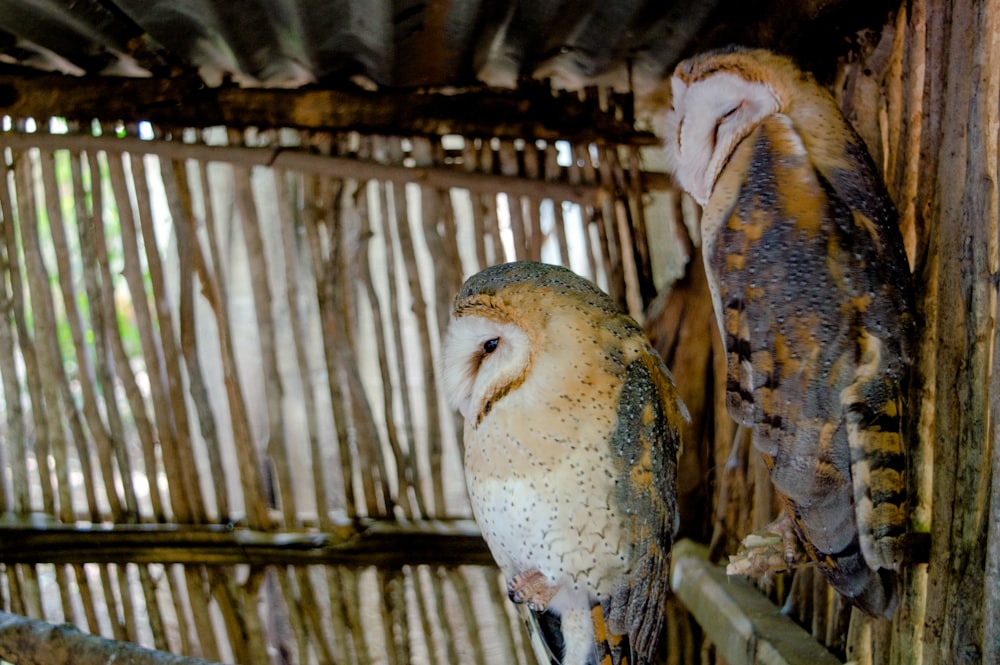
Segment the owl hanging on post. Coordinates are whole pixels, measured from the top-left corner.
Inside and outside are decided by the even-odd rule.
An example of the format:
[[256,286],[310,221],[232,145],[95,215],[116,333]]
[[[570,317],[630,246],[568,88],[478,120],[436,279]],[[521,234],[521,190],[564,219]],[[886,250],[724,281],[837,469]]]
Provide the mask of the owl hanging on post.
[[762,454],[784,509],[775,532],[798,541],[837,591],[870,616],[890,616],[894,610],[906,520],[904,395],[914,336],[912,279],[894,207],[864,144],[839,111],[832,96],[787,58],[766,51],[731,48],[694,57],[677,65],[671,80],[672,106],[658,126],[677,182],[702,205],[702,248],[719,327],[727,352],[727,408],[736,422],[751,429],[755,448]]
[[488,546],[507,581],[509,594],[527,620],[536,654],[541,661],[571,665],[607,663],[649,664],[661,630],[669,581],[669,554],[677,521],[675,473],[681,419],[687,417],[668,372],[637,324],[592,283],[564,268],[530,261],[493,266],[469,278],[456,296],[442,354],[443,383],[451,401],[464,417],[465,473],[474,512]]

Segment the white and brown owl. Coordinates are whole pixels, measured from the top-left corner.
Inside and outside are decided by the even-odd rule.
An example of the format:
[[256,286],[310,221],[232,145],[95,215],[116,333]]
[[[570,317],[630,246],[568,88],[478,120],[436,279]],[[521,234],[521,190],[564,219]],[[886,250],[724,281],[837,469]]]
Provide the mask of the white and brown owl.
[[866,613],[883,617],[893,613],[906,519],[905,490],[904,394],[914,335],[911,276],[893,204],[862,141],[841,114],[832,96],[787,58],[765,51],[734,48],[700,55],[678,64],[671,80],[672,106],[659,127],[678,183],[702,205],[702,247],[719,326],[728,354],[727,407],[735,421],[752,429],[754,445],[763,455],[796,535],[831,585]]
[[669,553],[676,524],[675,473],[680,421],[684,414],[669,373],[635,322],[593,284],[565,268],[533,262],[516,262],[491,267],[467,279],[455,299],[443,351],[443,378],[452,403],[464,416],[465,474],[475,515],[489,548],[507,580],[511,598],[520,605],[536,637],[536,654],[547,661],[571,665],[650,662],[661,629],[668,590]]

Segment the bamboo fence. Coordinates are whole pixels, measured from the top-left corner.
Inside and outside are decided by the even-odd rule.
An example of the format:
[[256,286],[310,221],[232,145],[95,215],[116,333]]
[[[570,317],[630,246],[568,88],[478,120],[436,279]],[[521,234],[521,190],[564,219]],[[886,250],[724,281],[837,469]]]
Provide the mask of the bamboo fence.
[[611,144],[214,129],[7,120],[0,135],[0,270],[0,365],[5,410],[0,481],[0,592],[5,610],[176,653],[238,663],[533,663],[511,604],[471,521],[461,468],[460,424],[440,393],[436,368],[450,301],[465,277],[492,263],[527,258],[565,264],[595,280],[638,317],[652,293],[636,150]]
[[[436,364],[449,301],[463,277],[489,264],[520,257],[562,263],[595,280],[648,327],[692,415],[677,468],[682,536],[707,545],[707,558],[723,562],[744,536],[770,522],[777,508],[764,466],[745,441],[733,454],[735,429],[724,408],[724,368],[699,252],[697,209],[648,168],[657,153],[593,140],[569,141],[106,125],[72,126],[6,119],[0,130],[0,312],[0,363],[5,415],[0,432],[0,597],[3,609],[168,651],[242,663],[533,663],[515,614],[473,524],[462,481],[460,427],[438,391]],[[675,599],[669,603],[661,663],[759,663],[762,648],[790,640],[734,615],[753,604],[758,618],[779,606],[831,654],[860,663],[1000,663],[1000,467],[997,310],[1000,57],[999,1],[901,2],[880,33],[866,36],[838,68],[831,88],[880,166],[897,205],[916,284],[922,337],[911,392],[911,532],[930,536],[929,552],[915,549],[904,573],[904,593],[893,622],[867,620],[844,604],[810,567],[757,582],[764,606],[697,560],[705,549],[686,543],[676,549],[680,568],[719,601],[698,595],[700,626]],[[668,289],[656,254],[666,246],[678,260]]]

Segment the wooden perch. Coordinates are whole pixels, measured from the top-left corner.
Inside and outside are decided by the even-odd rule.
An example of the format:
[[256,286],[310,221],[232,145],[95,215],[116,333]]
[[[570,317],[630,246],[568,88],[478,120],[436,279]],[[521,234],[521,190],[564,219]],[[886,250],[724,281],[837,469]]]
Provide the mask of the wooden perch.
[[50,663],[73,663],[77,665],[104,665],[108,663],[121,663],[129,665],[211,665],[211,661],[181,656],[162,651],[147,649],[131,643],[114,641],[85,633],[68,624],[56,625],[0,611],[0,659],[20,665],[46,665]]
[[722,568],[707,561],[707,548],[688,540],[682,540],[674,545],[672,553],[671,585],[674,592],[694,616],[725,661],[731,665],[833,665],[839,662],[835,657],[788,617],[780,613],[778,608],[742,579],[728,578]]

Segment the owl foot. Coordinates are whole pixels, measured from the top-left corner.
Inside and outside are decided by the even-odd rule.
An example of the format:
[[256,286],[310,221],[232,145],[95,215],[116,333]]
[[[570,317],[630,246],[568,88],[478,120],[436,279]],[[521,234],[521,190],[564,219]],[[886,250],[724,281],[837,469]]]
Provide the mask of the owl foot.
[[549,579],[537,569],[533,568],[514,575],[507,585],[508,595],[511,600],[516,603],[524,603],[534,611],[541,612],[547,609],[548,604],[558,591],[557,587],[549,585]]
[[808,558],[801,545],[790,516],[784,510],[779,517],[756,534],[751,534],[743,539],[740,553],[731,557],[726,572],[730,575],[762,576],[772,572],[782,572],[789,571],[806,562]]

